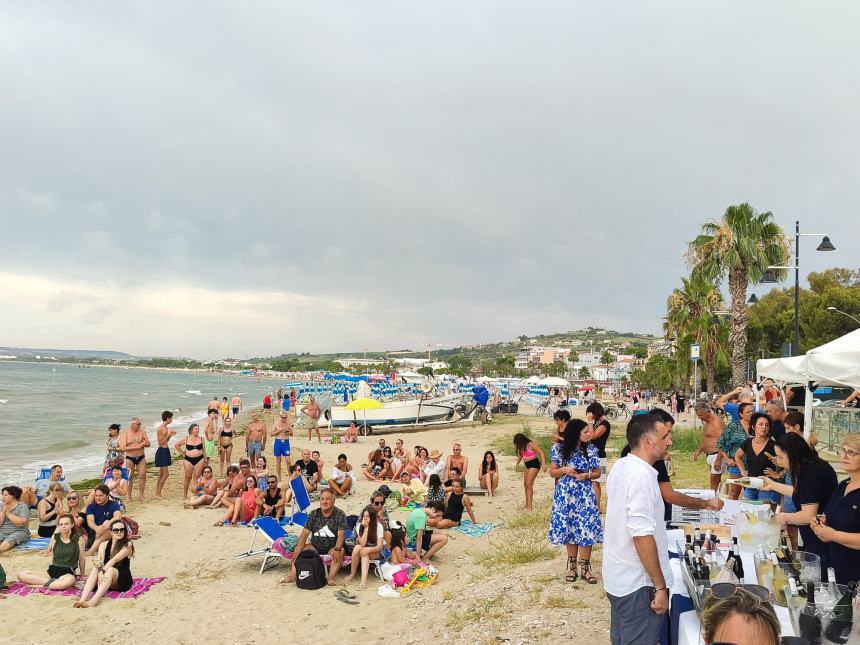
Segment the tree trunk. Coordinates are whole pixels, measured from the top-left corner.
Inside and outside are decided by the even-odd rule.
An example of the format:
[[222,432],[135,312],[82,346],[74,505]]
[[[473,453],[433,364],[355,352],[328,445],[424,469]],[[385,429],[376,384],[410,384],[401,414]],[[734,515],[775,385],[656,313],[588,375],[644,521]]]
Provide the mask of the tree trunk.
[[734,386],[745,386],[747,379],[747,360],[746,351],[748,316],[746,303],[747,273],[744,267],[733,268],[729,273],[729,288],[731,300],[732,315],[730,335],[730,343],[732,347],[732,382]]

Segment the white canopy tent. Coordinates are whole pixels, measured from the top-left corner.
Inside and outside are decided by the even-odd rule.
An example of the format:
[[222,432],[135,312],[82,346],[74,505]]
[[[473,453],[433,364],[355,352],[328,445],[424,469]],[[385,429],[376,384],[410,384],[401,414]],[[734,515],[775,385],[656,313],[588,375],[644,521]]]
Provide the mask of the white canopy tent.
[[812,392],[815,386],[822,385],[846,386],[860,389],[860,328],[812,350],[801,356],[783,358],[758,360],[756,364],[758,378],[770,378],[783,384],[802,385],[807,389],[805,399],[805,416],[807,420],[804,433],[808,436],[812,427]]

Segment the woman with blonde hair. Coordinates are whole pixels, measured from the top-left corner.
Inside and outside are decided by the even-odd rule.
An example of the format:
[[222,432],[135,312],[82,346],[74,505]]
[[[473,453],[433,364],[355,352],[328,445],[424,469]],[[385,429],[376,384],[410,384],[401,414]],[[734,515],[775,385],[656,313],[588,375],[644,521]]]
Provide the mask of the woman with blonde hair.
[[39,519],[39,526],[37,532],[40,537],[50,537],[54,534],[57,524],[58,517],[64,512],[61,504],[65,496],[63,485],[56,481],[49,486],[47,495],[38,502],[37,511]]

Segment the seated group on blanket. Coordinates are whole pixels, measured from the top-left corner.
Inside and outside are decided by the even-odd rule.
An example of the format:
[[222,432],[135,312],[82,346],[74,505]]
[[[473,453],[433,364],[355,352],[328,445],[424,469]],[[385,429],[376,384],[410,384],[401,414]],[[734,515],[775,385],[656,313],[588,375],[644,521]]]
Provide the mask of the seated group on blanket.
[[[61,509],[53,516],[51,534],[42,536],[50,539],[44,555],[52,557],[45,573],[25,570],[18,573],[18,580],[23,583],[55,591],[70,589],[77,583],[77,574],[86,579],[80,596],[73,606],[81,608],[95,606],[108,591],[124,592],[132,588],[133,582],[130,566],[130,559],[134,553],[127,524],[121,519],[119,505],[110,498],[110,492],[106,485],[100,485],[93,492],[94,502],[87,507],[87,514]],[[30,509],[21,499],[23,490],[15,485],[2,488],[3,505],[0,515],[0,533],[5,551],[30,540],[28,524]],[[60,505],[63,489],[57,481],[48,487],[48,495],[40,501],[40,505],[47,499],[56,506]],[[86,555],[93,555],[92,569],[87,577]],[[77,492],[71,491],[68,496],[77,508]],[[13,527],[10,533],[7,524]]]
[[[379,490],[372,493],[370,505],[364,507],[356,523],[353,541],[347,542],[348,523],[346,514],[335,506],[335,494],[327,489],[321,492],[319,508],[310,512],[293,553],[296,556],[307,549],[312,549],[328,560],[328,584],[333,585],[347,555],[351,557],[350,571],[345,581],[350,582],[360,573],[359,589],[366,589],[371,562],[379,563],[386,558],[390,564],[414,563],[420,561],[429,561],[448,541],[447,532],[432,530],[454,525],[444,524],[445,504],[440,501],[432,501],[411,511],[405,525],[390,519],[384,506],[388,493]],[[281,579],[282,584],[296,582],[296,558],[292,557],[291,574]],[[461,487],[459,480],[456,485]]]

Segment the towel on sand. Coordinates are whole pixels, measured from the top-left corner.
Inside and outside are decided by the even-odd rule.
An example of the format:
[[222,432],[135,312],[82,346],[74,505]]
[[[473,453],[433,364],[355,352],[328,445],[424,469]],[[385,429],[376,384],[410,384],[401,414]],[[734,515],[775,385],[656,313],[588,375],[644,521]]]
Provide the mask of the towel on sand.
[[32,538],[27,542],[14,548],[17,550],[43,550],[48,548],[51,538],[47,537],[38,537],[36,538]]
[[496,527],[496,525],[492,523],[474,523],[469,520],[463,520],[459,526],[450,528],[451,530],[460,532],[467,536],[474,538],[484,536]]
[[[81,590],[73,587],[69,589],[61,591],[49,590],[39,587],[30,586],[20,582],[16,582],[3,592],[20,596],[27,596],[33,594],[37,594],[71,596],[80,596]],[[105,596],[109,598],[117,599],[124,598],[135,598],[146,592],[154,585],[166,579],[165,576],[156,578],[135,578],[131,589],[125,592],[111,591],[107,592]]]

